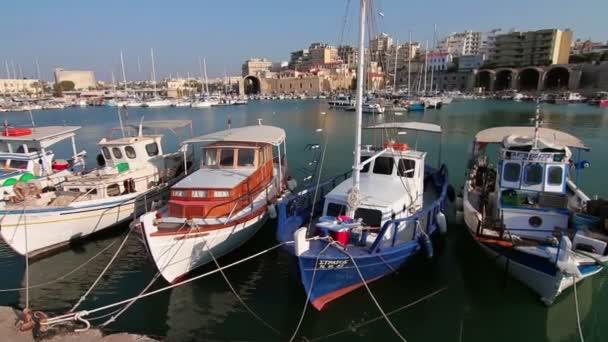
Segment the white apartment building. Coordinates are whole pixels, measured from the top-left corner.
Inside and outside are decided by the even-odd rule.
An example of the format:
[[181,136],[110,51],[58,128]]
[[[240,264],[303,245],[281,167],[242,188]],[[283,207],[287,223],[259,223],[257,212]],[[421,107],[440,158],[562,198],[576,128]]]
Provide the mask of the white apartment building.
[[428,70],[440,71],[444,71],[449,68],[453,61],[453,57],[450,53],[436,52],[431,52],[426,55],[428,66]]
[[85,90],[97,87],[96,86],[96,81],[95,76],[93,71],[83,70],[66,70],[61,68],[57,68],[54,72],[55,80],[57,84],[63,81],[69,81],[73,82],[75,86],[75,90]]
[[479,54],[482,47],[482,32],[467,30],[463,32],[455,32],[451,33],[441,41],[438,44],[438,50],[443,53],[448,53],[455,57],[459,57],[465,55],[472,55]]

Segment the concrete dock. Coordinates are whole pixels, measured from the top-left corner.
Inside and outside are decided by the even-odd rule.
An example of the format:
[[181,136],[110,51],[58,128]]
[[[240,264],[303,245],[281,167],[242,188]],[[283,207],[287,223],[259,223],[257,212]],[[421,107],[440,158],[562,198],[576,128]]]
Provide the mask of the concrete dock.
[[65,329],[60,330],[58,329],[41,333],[37,333],[33,330],[21,331],[15,326],[21,314],[20,310],[8,307],[0,307],[0,339],[5,341],[20,342],[48,341],[51,342],[74,342],[78,341],[87,342],[132,342],[136,341],[141,342],[157,341],[146,336],[123,333],[110,334],[106,335],[99,329],[92,328],[85,332],[78,333]]

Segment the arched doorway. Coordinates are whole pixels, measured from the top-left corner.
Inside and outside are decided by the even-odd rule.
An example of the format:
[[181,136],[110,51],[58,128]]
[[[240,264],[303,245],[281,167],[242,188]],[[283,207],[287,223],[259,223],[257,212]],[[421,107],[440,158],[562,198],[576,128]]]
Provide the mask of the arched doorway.
[[494,89],[495,91],[499,91],[506,90],[510,88],[512,79],[514,76],[513,71],[509,69],[505,69],[498,71],[496,74],[496,79]]
[[249,75],[244,78],[244,91],[246,95],[257,94],[261,93],[261,87],[259,78],[255,76]]
[[523,69],[519,72],[518,81],[519,79],[518,85],[518,89],[522,91],[537,91],[541,73],[539,69],[531,67],[533,68],[527,68]]
[[570,76],[570,70],[566,67],[558,66],[552,68],[547,71],[545,76],[544,83],[544,89],[553,90],[568,89],[569,80]]
[[477,73],[475,83],[475,87],[478,88],[482,88],[484,92],[485,91],[491,91],[492,79],[492,72],[489,70],[482,70]]

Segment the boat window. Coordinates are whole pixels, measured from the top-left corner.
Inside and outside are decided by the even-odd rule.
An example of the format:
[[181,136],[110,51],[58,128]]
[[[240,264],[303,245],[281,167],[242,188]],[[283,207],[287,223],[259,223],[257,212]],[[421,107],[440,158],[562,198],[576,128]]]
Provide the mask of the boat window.
[[255,150],[251,149],[239,149],[238,152],[238,166],[252,167],[254,166],[254,162]]
[[375,159],[373,170],[373,173],[378,174],[391,175],[392,173],[393,168],[394,164],[394,159],[391,157],[379,157]]
[[543,167],[539,164],[530,164],[525,167],[524,174],[524,183],[527,185],[534,185],[542,183],[543,173]]
[[328,205],[326,215],[329,216],[333,216],[335,217],[346,214],[346,206],[341,204],[333,203],[329,202]]
[[[363,173],[367,173],[369,170],[371,163],[371,162],[364,165],[361,171]],[[367,160],[370,159],[370,156],[362,156],[360,160],[360,163],[362,163]]]
[[[206,190],[194,190],[191,192],[191,196],[194,198],[206,198],[208,195],[208,191]],[[184,197],[182,196],[176,196],[179,197]]]
[[520,178],[521,166],[520,164],[516,163],[506,163],[504,169],[504,175],[503,177],[505,181],[512,182],[518,182]]
[[551,185],[560,185],[562,182],[563,174],[563,170],[561,167],[557,166],[553,166],[548,168],[547,179],[548,184]]
[[4,142],[0,142],[0,152],[6,153],[9,152],[8,143]]
[[401,177],[413,178],[414,177],[416,162],[415,160],[407,159],[399,159],[398,166],[398,175]]
[[123,158],[122,157],[122,153],[121,150],[117,147],[113,147],[112,150],[112,151],[114,158],[119,159]]
[[355,218],[361,218],[364,223],[369,226],[376,227],[380,227],[382,218],[382,212],[378,210],[365,208],[358,208],[355,213]]
[[186,191],[182,190],[173,190],[171,194],[171,196],[176,197],[186,197]]
[[205,166],[213,166],[217,165],[217,150],[215,149],[206,149],[205,152],[205,158],[204,160]]
[[86,191],[85,192],[89,194],[90,195],[96,195],[97,193],[97,189],[95,188],[88,188],[84,190]]
[[136,154],[135,149],[131,146],[126,146],[125,149],[125,153],[129,159],[134,159],[136,158]]
[[104,156],[106,160],[111,160],[111,155],[108,148],[107,147],[103,147],[102,150]]
[[12,160],[10,163],[10,168],[26,170],[28,166],[28,161],[16,160]]
[[230,193],[229,191],[225,190],[215,190],[214,193],[214,197],[229,197]]
[[220,150],[220,165],[224,167],[232,167],[234,164],[234,150],[232,149],[224,149]]
[[159,150],[158,146],[156,142],[155,142],[145,145],[145,148],[147,152],[148,156],[156,156],[159,154]]
[[21,144],[23,145],[19,145],[19,147],[17,149],[16,153],[25,153],[25,146],[27,145]]
[[107,188],[107,196],[113,197],[111,196],[116,196],[120,195],[120,188],[118,184],[110,184]]

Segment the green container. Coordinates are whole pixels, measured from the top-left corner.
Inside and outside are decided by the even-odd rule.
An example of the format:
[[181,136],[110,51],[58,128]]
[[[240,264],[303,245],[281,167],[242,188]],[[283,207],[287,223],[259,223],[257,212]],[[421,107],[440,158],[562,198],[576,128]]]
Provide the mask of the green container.
[[126,162],[121,163],[117,164],[117,169],[119,173],[121,173],[129,170],[129,164]]
[[17,183],[17,180],[14,178],[10,178],[6,180],[3,184],[3,186],[11,186]]
[[26,182],[33,179],[37,179],[35,178],[37,177],[30,173],[26,173],[20,177],[19,181]]
[[520,201],[518,196],[517,193],[512,193],[514,194],[503,194],[501,198],[502,200],[502,204],[512,206],[516,206],[520,205]]

